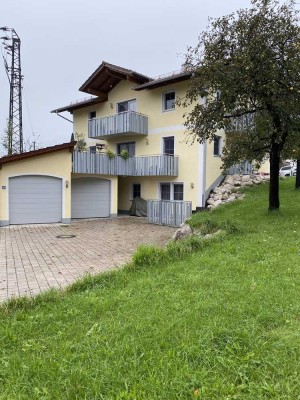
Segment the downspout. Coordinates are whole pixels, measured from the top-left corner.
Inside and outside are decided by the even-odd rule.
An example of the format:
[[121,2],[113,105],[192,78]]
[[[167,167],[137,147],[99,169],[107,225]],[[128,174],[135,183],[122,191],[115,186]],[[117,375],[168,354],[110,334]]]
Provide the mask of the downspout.
[[56,115],[72,123],[73,125],[73,121],[61,115],[56,111],[56,113],[55,111]]
[[205,199],[206,193],[206,169],[207,149],[207,145],[206,141],[203,143],[199,144],[198,167],[198,207],[205,207],[206,197]]

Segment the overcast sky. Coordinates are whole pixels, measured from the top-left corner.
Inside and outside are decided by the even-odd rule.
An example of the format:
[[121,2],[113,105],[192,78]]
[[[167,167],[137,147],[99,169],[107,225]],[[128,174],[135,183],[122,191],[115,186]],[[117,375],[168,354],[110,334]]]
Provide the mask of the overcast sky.
[[[22,72],[24,76],[23,105],[24,135],[28,139],[33,133],[37,137],[41,147],[57,144],[69,141],[72,131],[72,124],[49,112],[53,109],[67,105],[72,101],[89,97],[77,90],[103,60],[154,77],[171,71],[180,69],[187,47],[196,44],[199,33],[206,28],[209,16],[215,17],[231,13],[239,8],[249,7],[251,0],[116,0],[112,1],[90,0],[85,1],[71,0],[16,0],[2,2],[1,11],[0,26],[7,26],[15,29],[21,40],[21,50]],[[9,97],[9,84],[5,73],[4,64],[1,57],[0,62],[0,136],[3,135],[8,115]],[[71,117],[66,112],[65,117]]]

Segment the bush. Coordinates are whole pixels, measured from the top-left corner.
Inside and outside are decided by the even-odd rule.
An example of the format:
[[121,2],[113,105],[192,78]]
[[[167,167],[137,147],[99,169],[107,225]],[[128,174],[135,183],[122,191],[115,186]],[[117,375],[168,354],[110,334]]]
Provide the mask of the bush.
[[107,155],[109,159],[113,159],[115,157],[115,153],[111,150],[110,149],[106,149],[106,155]]
[[124,149],[120,152],[120,156],[125,160],[127,160],[129,158],[129,154],[127,150],[125,149]]

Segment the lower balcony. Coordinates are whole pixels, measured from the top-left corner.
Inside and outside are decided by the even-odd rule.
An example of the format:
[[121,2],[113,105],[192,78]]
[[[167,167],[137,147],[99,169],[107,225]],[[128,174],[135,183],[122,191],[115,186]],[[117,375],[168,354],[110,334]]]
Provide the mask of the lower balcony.
[[124,112],[112,115],[91,119],[88,122],[88,136],[91,138],[102,139],[106,139],[113,138],[117,136],[148,135],[148,116],[132,111]]
[[135,176],[178,176],[178,156],[168,155],[155,155],[131,157],[125,160],[120,156],[117,155],[110,159],[106,154],[74,151],[73,154],[73,173],[99,174],[106,175]]

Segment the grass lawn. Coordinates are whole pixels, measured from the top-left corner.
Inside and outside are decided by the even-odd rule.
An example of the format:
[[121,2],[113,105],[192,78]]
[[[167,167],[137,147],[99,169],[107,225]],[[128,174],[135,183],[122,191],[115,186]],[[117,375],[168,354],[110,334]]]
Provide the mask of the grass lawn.
[[281,180],[281,211],[267,213],[268,184],[246,190],[246,199],[223,206],[210,213],[200,213],[193,216],[192,225],[199,226],[203,223],[227,227],[227,233],[219,235],[211,240],[192,240],[172,246],[164,252],[143,247],[137,252],[133,263],[122,270],[82,280],[63,293],[53,291],[39,296],[34,300],[11,301],[0,308],[0,399],[99,399],[108,400],[239,399],[243,400],[274,399],[300,399],[300,192],[294,190],[294,177]]

